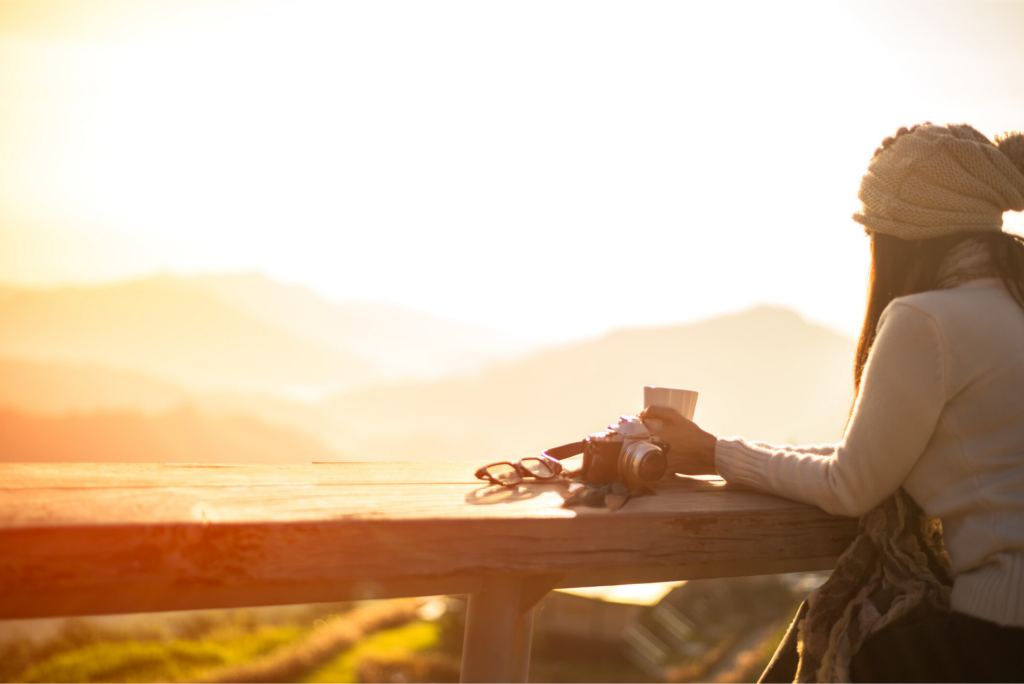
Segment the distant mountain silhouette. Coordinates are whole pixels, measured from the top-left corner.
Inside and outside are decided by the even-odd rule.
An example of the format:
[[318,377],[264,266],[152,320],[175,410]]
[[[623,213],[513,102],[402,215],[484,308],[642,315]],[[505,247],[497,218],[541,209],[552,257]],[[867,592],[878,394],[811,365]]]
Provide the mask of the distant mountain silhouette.
[[384,373],[380,379],[397,380],[414,378],[431,379],[480,369],[493,362],[522,356],[538,347],[538,343],[471,323],[442,318],[390,303],[367,301],[330,302],[301,286],[283,285],[257,273],[208,275],[185,278],[161,277],[187,287],[191,286],[218,296],[253,316],[302,338],[316,342],[328,348],[346,350],[368,360]]
[[808,324],[793,312],[762,306],[746,312],[683,326],[618,331],[600,339],[544,352],[519,362],[494,367],[474,378],[374,388],[349,393],[327,402],[322,411],[338,435],[345,435],[347,451],[363,460],[398,457],[411,459],[518,458],[555,445],[576,440],[613,422],[621,414],[634,413],[642,409],[642,387],[647,384],[693,389],[699,391],[695,422],[717,435],[736,435],[773,442],[821,443],[839,440],[852,398],[853,341],[821,327]]
[[319,395],[325,392],[411,378],[436,377],[477,367],[489,360],[504,358],[525,347],[510,338],[467,324],[440,319],[392,306],[364,303],[330,304],[304,288],[285,286],[258,275],[186,277],[160,276],[107,286],[25,290],[0,287],[0,357],[101,366],[113,369],[138,372],[193,388]]
[[72,412],[90,412],[115,410],[151,413],[166,411],[188,402],[191,395],[176,385],[156,380],[141,374],[90,366],[5,359],[0,360],[0,407],[12,407],[24,412],[51,415]]
[[255,418],[243,416],[210,417],[190,408],[182,408],[161,415],[142,415],[130,412],[113,412],[51,416],[28,415],[8,409],[0,409],[0,461],[15,462],[184,462],[207,463],[303,463],[341,460],[338,456],[310,437],[289,429],[268,425]]
[[0,300],[0,354],[9,357],[93,364],[140,372],[195,387],[239,387],[262,389],[356,379],[369,374],[365,361],[301,339],[265,323],[214,296],[157,278],[104,287],[6,292]]
[[[143,374],[94,366],[5,359],[0,359],[0,410],[9,409],[19,414],[50,419],[73,414],[81,418],[112,414],[142,419],[185,409],[211,418],[249,416],[263,424],[301,433],[322,442],[332,443],[344,454],[345,435],[337,435],[315,406],[257,393],[223,393],[190,391],[168,382],[154,379]],[[52,422],[38,425],[49,425],[55,430],[66,423]],[[281,458],[287,461],[291,457],[285,454]]]
[[[495,364],[474,376],[388,384],[351,391],[319,403],[296,402],[250,392],[194,392],[136,374],[107,369],[0,360],[0,404],[24,413],[165,411],[186,404],[207,421],[247,415],[266,426],[302,434],[353,460],[516,459],[550,446],[576,440],[641,407],[643,384],[689,388],[700,392],[695,419],[703,427],[718,435],[737,435],[774,442],[824,442],[838,440],[852,399],[853,341],[805,321],[791,311],[763,307],[690,325],[617,331],[599,339],[540,352],[518,361]],[[52,422],[47,429],[56,430],[71,423]],[[152,460],[140,451],[140,460]]]

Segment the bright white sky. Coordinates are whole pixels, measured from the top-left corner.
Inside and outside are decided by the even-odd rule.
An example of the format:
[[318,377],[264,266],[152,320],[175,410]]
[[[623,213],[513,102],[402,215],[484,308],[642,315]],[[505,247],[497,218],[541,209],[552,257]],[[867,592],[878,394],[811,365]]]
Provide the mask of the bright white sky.
[[[862,320],[868,241],[852,219],[859,179],[875,146],[899,126],[923,121],[971,123],[989,135],[1024,126],[1024,3],[854,4],[559,2],[399,2],[192,4],[87,2],[0,4],[0,281],[33,285],[111,280],[153,273],[257,270],[287,282],[306,284],[332,299],[378,299],[550,340],[580,338],[618,327],[672,324],[771,302],[853,335]],[[1020,232],[1024,221],[1008,215],[1008,225]]]

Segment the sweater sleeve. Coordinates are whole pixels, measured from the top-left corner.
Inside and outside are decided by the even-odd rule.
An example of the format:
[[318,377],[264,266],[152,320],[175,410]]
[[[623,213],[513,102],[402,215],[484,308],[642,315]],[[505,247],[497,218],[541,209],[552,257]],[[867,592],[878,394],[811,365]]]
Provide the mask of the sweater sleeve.
[[835,452],[837,445],[833,444],[811,445],[794,446],[789,444],[780,446],[773,445],[762,441],[757,441],[747,443],[756,447],[773,451],[781,450],[783,451],[810,454],[815,454],[825,456],[830,456]]
[[896,300],[883,312],[875,341],[864,370],[859,396],[842,442],[829,454],[826,449],[779,447],[732,438],[718,439],[715,452],[716,468],[727,481],[737,482],[792,499],[816,505],[831,513],[850,516],[861,516],[898,488],[924,450],[935,429],[947,398],[946,360],[943,338],[933,318],[913,306]]

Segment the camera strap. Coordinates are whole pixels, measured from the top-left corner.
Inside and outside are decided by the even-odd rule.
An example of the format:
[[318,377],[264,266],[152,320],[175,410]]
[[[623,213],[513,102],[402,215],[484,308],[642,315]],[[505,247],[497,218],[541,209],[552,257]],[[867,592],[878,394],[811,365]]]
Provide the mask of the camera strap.
[[557,460],[562,460],[583,453],[584,449],[584,441],[579,441],[547,449],[543,453],[548,456]]

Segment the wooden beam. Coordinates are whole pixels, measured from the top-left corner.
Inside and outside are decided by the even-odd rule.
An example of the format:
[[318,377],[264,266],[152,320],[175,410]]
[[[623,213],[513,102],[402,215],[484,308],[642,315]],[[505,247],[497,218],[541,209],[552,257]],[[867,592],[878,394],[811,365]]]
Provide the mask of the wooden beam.
[[99,464],[68,467],[0,464],[0,618],[260,605],[479,591],[483,576],[497,572],[529,576],[563,573],[569,586],[765,573],[825,567],[846,547],[856,531],[856,520],[832,516],[812,507],[712,482],[680,478],[657,484],[656,495],[632,498],[622,510],[563,508],[557,485],[531,485],[514,488],[483,487],[469,476],[475,464],[408,463],[392,469],[389,464],[330,464],[318,466],[196,468],[180,466],[113,467]]

